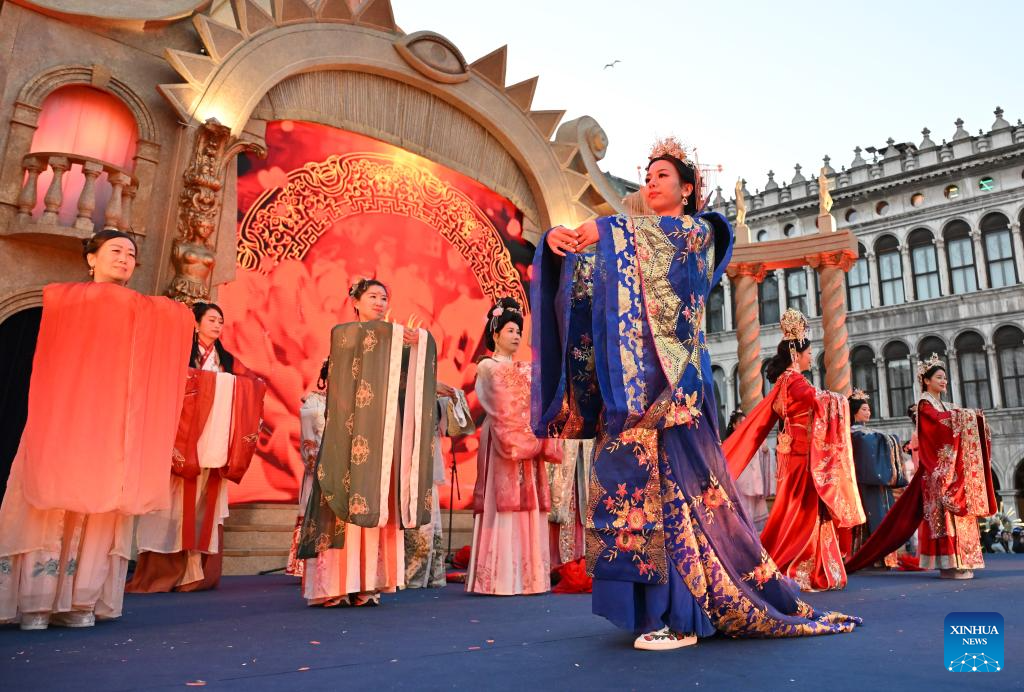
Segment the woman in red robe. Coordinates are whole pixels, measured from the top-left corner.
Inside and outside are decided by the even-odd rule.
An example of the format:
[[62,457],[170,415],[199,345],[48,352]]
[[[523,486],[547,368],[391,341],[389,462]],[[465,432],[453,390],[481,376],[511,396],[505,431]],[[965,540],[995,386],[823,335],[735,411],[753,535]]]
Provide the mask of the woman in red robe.
[[862,568],[905,542],[916,528],[918,532],[921,569],[939,569],[941,579],[973,579],[973,570],[984,568],[977,518],[993,514],[997,509],[991,470],[989,431],[983,411],[955,407],[940,400],[948,385],[945,366],[935,353],[918,365],[918,376],[923,392],[917,404],[916,425],[918,472],[871,538],[847,564],[850,572]]
[[767,364],[766,375],[775,386],[723,445],[733,479],[738,478],[777,421],[779,425],[776,450],[778,474],[776,499],[761,535],[762,544],[782,572],[795,580],[803,591],[842,589],[847,582],[842,560],[850,532],[842,530],[864,523],[865,519],[857,487],[850,442],[847,401],[841,394],[816,389],[801,373],[810,367],[812,353],[810,340],[806,338],[806,320],[798,310],[788,309],[782,319],[783,339],[776,354]]
[[136,527],[136,542],[139,552],[134,573],[126,588],[128,593],[187,592],[217,588],[222,573],[223,525],[228,515],[228,480],[238,483],[248,468],[255,450],[266,385],[220,343],[225,314],[217,304],[198,302],[191,308],[196,322],[190,356],[186,403],[182,412],[174,454],[169,465],[172,502],[170,509],[141,516]]

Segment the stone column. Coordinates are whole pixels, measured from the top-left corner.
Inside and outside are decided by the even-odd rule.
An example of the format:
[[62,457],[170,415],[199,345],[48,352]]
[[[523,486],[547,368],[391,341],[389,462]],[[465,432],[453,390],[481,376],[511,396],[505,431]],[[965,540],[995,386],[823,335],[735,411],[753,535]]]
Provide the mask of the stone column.
[[950,401],[960,406],[966,406],[961,385],[961,381],[959,363],[955,350],[951,348],[946,354],[946,358],[948,362],[948,374],[949,382],[947,392]]
[[999,501],[999,511],[1012,508],[1017,511],[1017,499],[1024,496],[1024,490],[1014,488],[1002,489],[995,492]]
[[935,244],[935,248],[937,259],[937,264],[939,276],[940,290],[943,296],[952,295],[951,280],[949,272],[948,259],[945,246],[945,241],[941,237],[936,239]]
[[818,271],[822,293],[822,302],[823,349],[825,354],[826,388],[848,397],[851,390],[851,370],[849,360],[848,334],[846,324],[847,311],[845,289],[845,275],[852,267],[857,258],[852,250],[823,253],[808,258],[812,267]]
[[732,302],[732,285],[730,281],[722,281],[723,291],[723,319],[724,331],[730,331],[734,329],[733,321]]
[[996,350],[994,344],[985,344],[984,347],[987,357],[988,371],[992,397],[993,407],[997,409],[1004,407],[1002,387],[1002,380],[1000,376],[999,365]]
[[1022,236],[1021,226],[1018,222],[1010,224],[1011,237],[1011,241],[1014,257],[1018,284],[1024,280],[1024,239]]
[[787,286],[785,270],[779,269],[775,269],[774,274],[778,289],[779,313],[780,317],[788,307],[788,286]]
[[818,303],[818,297],[815,289],[814,270],[809,267],[804,267],[808,313],[808,317],[812,317],[820,315]]
[[918,359],[916,354],[912,350],[907,357],[910,367],[910,373],[912,384],[912,403],[916,402],[923,391],[922,385],[918,377],[917,372]]
[[880,356],[873,359],[876,367],[876,381],[878,385],[877,402],[879,418],[885,418],[896,417],[890,410],[890,406],[888,388],[887,369],[885,361],[883,357]]
[[974,253],[974,265],[977,276],[978,286],[981,291],[990,288],[987,270],[987,262],[982,241],[981,232],[975,228],[970,234],[973,243]]
[[733,384],[733,379],[730,373],[732,372],[733,368],[731,365],[729,368],[723,367],[723,369],[726,373],[725,391],[723,393],[727,406],[727,416],[731,416],[732,412],[736,410],[737,406],[737,402],[735,400],[735,396]]
[[760,329],[758,309],[758,285],[768,274],[761,263],[737,263],[728,265],[727,272],[733,283],[736,297],[736,324],[739,364],[741,405],[744,411],[749,413],[763,398],[759,339]]
[[869,275],[869,286],[871,301],[871,307],[876,308],[882,305],[880,290],[878,265],[877,267],[877,258],[874,252],[869,252],[865,254],[868,265]]
[[903,301],[908,302],[915,300],[913,270],[910,255],[910,251],[908,246],[902,246],[900,250],[903,271],[902,275],[905,295]]

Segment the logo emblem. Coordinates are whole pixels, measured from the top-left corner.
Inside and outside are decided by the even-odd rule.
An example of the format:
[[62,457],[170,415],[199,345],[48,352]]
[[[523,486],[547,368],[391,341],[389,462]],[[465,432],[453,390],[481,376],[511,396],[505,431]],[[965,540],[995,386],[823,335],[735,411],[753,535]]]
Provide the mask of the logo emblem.
[[1004,620],[1002,614],[991,612],[955,612],[947,615],[944,622],[944,667],[951,672],[1000,672],[1004,666]]

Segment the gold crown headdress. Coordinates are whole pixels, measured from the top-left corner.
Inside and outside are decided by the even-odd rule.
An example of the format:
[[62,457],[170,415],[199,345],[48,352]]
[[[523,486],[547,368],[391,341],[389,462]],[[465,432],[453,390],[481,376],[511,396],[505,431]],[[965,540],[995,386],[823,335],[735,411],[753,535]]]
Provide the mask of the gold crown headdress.
[[933,352],[929,358],[922,360],[918,363],[917,370],[918,377],[923,380],[925,373],[933,367],[938,366],[945,369],[945,363],[939,358],[937,354]]
[[783,314],[780,321],[783,337],[785,340],[803,341],[806,337],[808,325],[805,316],[798,310],[794,308],[788,308]]
[[863,390],[858,388],[854,388],[849,398],[855,400],[868,401],[871,397]]
[[649,159],[653,159],[665,156],[671,156],[693,169],[696,165],[695,161],[683,145],[679,141],[676,137],[671,136],[666,138],[656,140],[649,155]]

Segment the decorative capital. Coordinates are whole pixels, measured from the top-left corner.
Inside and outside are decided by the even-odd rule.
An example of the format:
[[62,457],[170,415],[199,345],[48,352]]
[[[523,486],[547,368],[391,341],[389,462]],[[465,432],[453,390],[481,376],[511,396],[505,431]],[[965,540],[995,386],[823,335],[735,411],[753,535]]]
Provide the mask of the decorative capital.
[[857,255],[851,250],[842,250],[820,253],[806,257],[807,263],[820,273],[826,268],[833,267],[839,268],[844,272],[849,272],[853,267],[857,260]]
[[762,263],[731,263],[727,268],[727,273],[730,278],[735,280],[741,277],[752,277],[756,283],[760,284],[767,276],[767,271]]

